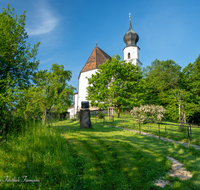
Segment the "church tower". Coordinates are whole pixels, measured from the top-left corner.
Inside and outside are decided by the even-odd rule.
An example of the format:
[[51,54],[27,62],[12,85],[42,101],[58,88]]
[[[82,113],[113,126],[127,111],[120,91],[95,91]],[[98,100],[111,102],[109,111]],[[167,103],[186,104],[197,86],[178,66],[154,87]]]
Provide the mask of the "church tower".
[[137,41],[138,43],[139,38],[138,34],[134,31],[133,31],[131,23],[131,15],[129,12],[129,21],[130,23],[128,33],[127,31],[123,38],[124,41],[126,45],[127,46],[123,49],[124,53],[124,59],[126,62],[130,62],[135,65],[137,65],[141,67],[142,65],[142,64],[139,59],[140,59],[139,56],[139,52],[140,48],[137,45]]

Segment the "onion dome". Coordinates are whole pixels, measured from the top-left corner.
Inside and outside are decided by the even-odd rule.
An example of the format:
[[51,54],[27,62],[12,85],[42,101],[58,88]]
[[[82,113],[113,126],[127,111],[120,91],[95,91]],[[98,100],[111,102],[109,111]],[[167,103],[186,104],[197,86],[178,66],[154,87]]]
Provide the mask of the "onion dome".
[[131,16],[129,15],[130,24],[128,32],[126,32],[126,33],[123,38],[123,39],[126,44],[126,46],[136,46],[137,42],[138,42],[139,38],[138,34],[134,31],[133,31],[131,23]]

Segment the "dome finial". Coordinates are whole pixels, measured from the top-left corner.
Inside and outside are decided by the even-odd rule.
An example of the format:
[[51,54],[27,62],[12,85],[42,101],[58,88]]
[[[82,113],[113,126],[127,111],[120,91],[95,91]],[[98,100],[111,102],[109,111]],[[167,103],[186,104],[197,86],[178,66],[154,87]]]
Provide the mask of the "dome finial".
[[129,26],[129,30],[133,29],[132,28],[131,21],[131,13],[129,13],[129,22],[130,22]]
[[128,32],[125,34],[123,39],[126,44],[126,46],[136,46],[137,43],[139,39],[139,37],[135,31],[133,31],[131,21],[131,13],[129,13],[129,21],[130,23]]

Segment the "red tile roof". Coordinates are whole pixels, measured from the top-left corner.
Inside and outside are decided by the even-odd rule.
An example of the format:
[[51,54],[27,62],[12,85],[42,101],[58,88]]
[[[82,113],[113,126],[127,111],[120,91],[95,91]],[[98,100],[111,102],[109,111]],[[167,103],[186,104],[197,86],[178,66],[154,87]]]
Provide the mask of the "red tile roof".
[[85,65],[81,71],[78,78],[79,78],[81,73],[87,71],[95,69],[98,69],[98,66],[101,64],[105,63],[107,59],[110,59],[111,61],[111,57],[106,53],[98,47],[96,46],[90,56]]

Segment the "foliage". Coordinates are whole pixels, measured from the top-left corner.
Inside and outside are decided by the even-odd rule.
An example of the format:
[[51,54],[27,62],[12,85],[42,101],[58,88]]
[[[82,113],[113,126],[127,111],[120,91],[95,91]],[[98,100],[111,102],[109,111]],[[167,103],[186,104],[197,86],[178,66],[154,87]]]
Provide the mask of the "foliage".
[[35,85],[30,87],[29,89],[24,89],[19,103],[17,107],[19,107],[19,111],[26,115],[27,116],[34,118],[43,116],[44,117],[46,116],[45,113],[46,108],[48,110],[53,109],[54,114],[55,113],[60,114],[67,111],[67,108],[71,105],[73,96],[73,92],[75,88],[70,85],[68,85],[67,80],[68,82],[71,78],[71,71],[67,70],[64,70],[64,66],[63,65],[53,64],[51,69],[49,72],[45,70],[46,71],[40,71],[34,75],[33,82],[34,80]]
[[28,36],[25,30],[25,22],[26,18],[25,16],[25,12],[19,16],[15,15],[14,8],[10,8],[8,3],[7,9],[3,8],[2,14],[0,12],[0,66],[1,64],[0,71],[0,121],[1,125],[5,125],[7,129],[7,127],[11,127],[9,125],[9,121],[4,118],[11,117],[11,111],[15,109],[15,106],[17,102],[18,98],[17,94],[21,88],[26,88],[29,86],[31,77],[37,69],[39,63],[36,59],[36,56],[39,45],[39,42],[31,49],[29,44],[26,43]]
[[173,120],[177,119],[178,108],[177,103],[172,94],[172,90],[177,88],[180,84],[181,74],[181,67],[176,63],[172,60],[160,61],[156,59],[156,60],[151,63],[151,66],[147,66],[147,67],[143,69],[144,79],[144,86],[146,90],[145,99],[145,103],[148,104],[162,105],[167,110],[166,115],[169,120]]
[[[183,70],[182,81],[182,85],[183,87],[189,95],[189,97],[186,101],[185,105],[187,112],[186,111],[186,116],[189,120],[191,122],[200,123],[200,116],[199,118],[200,112],[200,71],[200,54],[195,61],[193,64],[189,63]],[[188,111],[188,115],[187,113]]]
[[103,119],[105,116],[106,115],[102,113],[98,113],[97,116],[98,119]]
[[148,105],[142,106],[142,105],[139,107],[135,107],[130,111],[131,115],[132,115],[137,118],[137,121],[140,122],[145,122],[147,119],[150,120],[156,121],[157,120],[161,121],[164,116],[165,111],[166,111],[163,107],[163,106]]
[[120,61],[120,56],[115,56],[117,57],[112,57],[112,61],[108,60],[103,64],[99,65],[99,69],[96,74],[91,76],[88,80],[89,87],[87,88],[88,92],[88,96],[87,99],[91,101],[91,105],[100,108],[105,108],[113,106],[118,108],[118,118],[120,115],[120,108],[127,106],[134,106],[139,105],[144,102],[142,98],[143,94],[142,85],[141,81],[142,77],[142,73],[139,67],[134,65],[130,63],[126,63],[125,61]]

